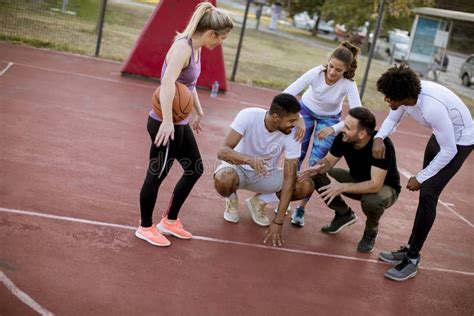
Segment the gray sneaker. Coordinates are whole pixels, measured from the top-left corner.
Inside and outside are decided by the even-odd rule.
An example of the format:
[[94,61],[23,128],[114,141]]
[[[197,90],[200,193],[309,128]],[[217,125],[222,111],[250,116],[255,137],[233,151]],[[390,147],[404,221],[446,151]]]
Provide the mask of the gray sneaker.
[[420,256],[416,259],[410,259],[405,256],[401,263],[394,267],[386,271],[387,272],[383,275],[387,278],[396,281],[404,281],[417,275],[417,267],[420,261]]
[[408,248],[405,246],[401,246],[399,250],[397,251],[392,252],[386,251],[381,251],[379,254],[379,259],[382,261],[393,264],[398,264],[402,262],[404,258],[408,251]]

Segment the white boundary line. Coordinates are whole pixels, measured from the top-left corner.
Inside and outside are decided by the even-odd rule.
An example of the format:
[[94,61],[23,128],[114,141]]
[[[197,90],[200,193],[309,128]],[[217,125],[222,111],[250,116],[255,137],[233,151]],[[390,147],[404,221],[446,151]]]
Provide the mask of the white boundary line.
[[19,289],[3,272],[4,271],[0,271],[0,280],[10,292],[23,302],[25,304],[35,311],[41,315],[45,315],[50,316],[55,315],[44,308],[24,292]]
[[[444,202],[440,199],[439,198],[439,203],[446,207],[450,212],[463,221],[467,224],[472,228],[474,228],[474,224],[472,223],[456,211],[452,208],[453,204]],[[412,177],[413,176],[410,172],[405,169],[401,168],[398,168],[398,169],[400,173],[401,174],[408,179]]]
[[4,75],[6,72],[13,64],[12,62],[8,62],[8,64],[0,73],[0,77]]
[[78,73],[59,70],[49,68],[30,65],[19,63],[15,63],[15,65],[24,67],[29,68],[36,69],[44,71],[48,71],[67,75],[71,75],[86,78],[106,81],[114,83],[146,88],[153,89],[153,85],[148,85],[135,83],[124,81],[97,76],[89,75]]
[[[268,246],[260,244],[254,244],[248,243],[214,238],[202,236],[193,236],[193,240],[199,240],[218,243],[229,244],[248,247],[279,251],[313,256],[324,257],[353,261],[356,261],[388,265],[388,264],[377,260],[354,257],[320,252],[299,250],[295,249]],[[136,230],[136,227],[111,223],[89,220],[65,216],[61,216],[30,211],[5,208],[0,208],[0,212],[40,217],[65,221],[81,223],[86,224],[131,230]],[[474,272],[461,271],[441,268],[419,266],[420,269],[444,272],[458,274],[468,276],[474,276]]]

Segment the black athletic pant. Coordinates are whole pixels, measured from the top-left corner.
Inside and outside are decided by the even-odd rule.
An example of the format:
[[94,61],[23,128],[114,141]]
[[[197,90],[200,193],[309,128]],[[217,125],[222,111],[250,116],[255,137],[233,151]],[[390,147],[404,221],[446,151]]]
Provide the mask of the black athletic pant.
[[[455,175],[469,155],[474,147],[474,145],[466,146],[457,145],[458,152],[448,164],[435,175],[422,183],[421,186],[417,211],[411,235],[408,243],[409,245],[408,257],[413,258],[417,258],[433,224],[436,216],[436,208],[439,197],[442,191],[449,181]],[[427,144],[424,155],[423,169],[429,164],[439,152],[440,148],[433,134]]]
[[169,140],[168,146],[163,146],[157,147],[154,143],[155,138],[161,123],[161,122],[149,117],[147,127],[152,142],[150,150],[148,170],[140,194],[141,222],[141,227],[148,227],[152,226],[152,216],[158,193],[159,187],[167,175],[171,168],[175,159],[178,161],[183,169],[183,174],[174,189],[167,214],[167,219],[176,220],[181,207],[194,185],[203,173],[203,165],[200,153],[191,128],[188,124],[184,125],[174,125],[174,140]]

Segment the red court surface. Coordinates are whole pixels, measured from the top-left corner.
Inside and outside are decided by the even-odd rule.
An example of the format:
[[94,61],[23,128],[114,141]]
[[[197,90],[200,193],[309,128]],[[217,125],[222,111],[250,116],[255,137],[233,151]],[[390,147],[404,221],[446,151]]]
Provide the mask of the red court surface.
[[[139,220],[138,198],[147,163],[149,143],[145,122],[156,83],[119,76],[120,64],[101,60],[0,43],[0,270],[0,315],[62,314],[67,315],[158,315],[191,314],[195,315],[384,314],[474,315],[474,234],[473,193],[474,155],[470,157],[442,194],[436,221],[423,250],[421,267],[416,278],[400,284],[386,279],[382,275],[390,266],[377,260],[379,250],[394,249],[407,241],[415,213],[418,195],[403,189],[399,201],[383,215],[375,252],[362,255],[355,250],[363,232],[365,218],[357,203],[350,202],[359,217],[358,222],[333,236],[322,234],[319,228],[332,219],[333,213],[314,196],[309,205],[304,229],[292,227],[287,219],[283,229],[285,242],[283,249],[262,244],[265,229],[254,224],[242,201],[251,194],[245,191],[240,194],[242,219],[238,225],[223,221],[224,200],[213,190],[212,173],[216,165],[216,153],[231,122],[238,111],[249,106],[266,107],[277,92],[230,83],[228,93],[211,100],[208,89],[198,91],[206,114],[203,132],[196,137],[207,169],[183,207],[180,217],[195,238],[189,241],[172,239],[171,248],[156,248],[133,236]],[[407,117],[392,138],[395,144],[404,188],[408,177],[420,169],[425,145],[430,132]],[[180,172],[176,164],[161,188],[154,218],[157,223],[166,206]],[[380,123],[386,113],[376,113]]]

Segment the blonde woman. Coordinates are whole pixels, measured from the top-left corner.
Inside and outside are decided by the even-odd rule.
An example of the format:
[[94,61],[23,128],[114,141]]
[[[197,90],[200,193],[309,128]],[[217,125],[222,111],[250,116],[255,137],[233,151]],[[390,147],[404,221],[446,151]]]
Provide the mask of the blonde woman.
[[[314,129],[314,139],[309,160],[309,167],[313,166],[327,154],[335,137],[342,129],[344,124],[341,120],[341,115],[343,100],[347,97],[350,108],[361,106],[361,101],[354,78],[357,67],[357,57],[360,49],[346,41],[342,43],[332,52],[326,65],[321,65],[311,69],[305,73],[282,92],[291,94],[295,96],[307,88],[301,99],[301,114],[304,120],[306,130],[303,139],[300,160],[300,167],[306,155],[312,134]],[[293,213],[291,223],[299,227],[304,227],[304,209],[310,197],[300,203]]]
[[[172,103],[175,93],[175,82],[179,82],[187,86],[193,94],[195,113],[191,128],[198,134],[202,129],[200,123],[201,119],[204,115],[195,86],[201,70],[201,48],[204,47],[211,50],[222,44],[233,27],[233,23],[230,17],[224,12],[214,7],[211,3],[203,2],[197,6],[188,24],[183,32],[177,34],[172,45],[167,54],[162,68],[161,81],[160,103],[162,108],[162,118],[158,117],[152,109],[149,115],[147,129],[151,139],[148,170],[140,194],[141,223],[134,235],[156,246],[169,246],[170,242],[164,235],[171,235],[178,238],[185,239],[192,239],[192,234],[185,229],[178,217],[179,211],[194,185],[203,173],[203,166],[199,150],[187,118],[180,122],[173,123],[172,116]],[[152,217],[160,185],[170,170],[174,160],[178,160],[184,170],[183,175],[175,186],[167,212],[158,225],[153,225]]]

